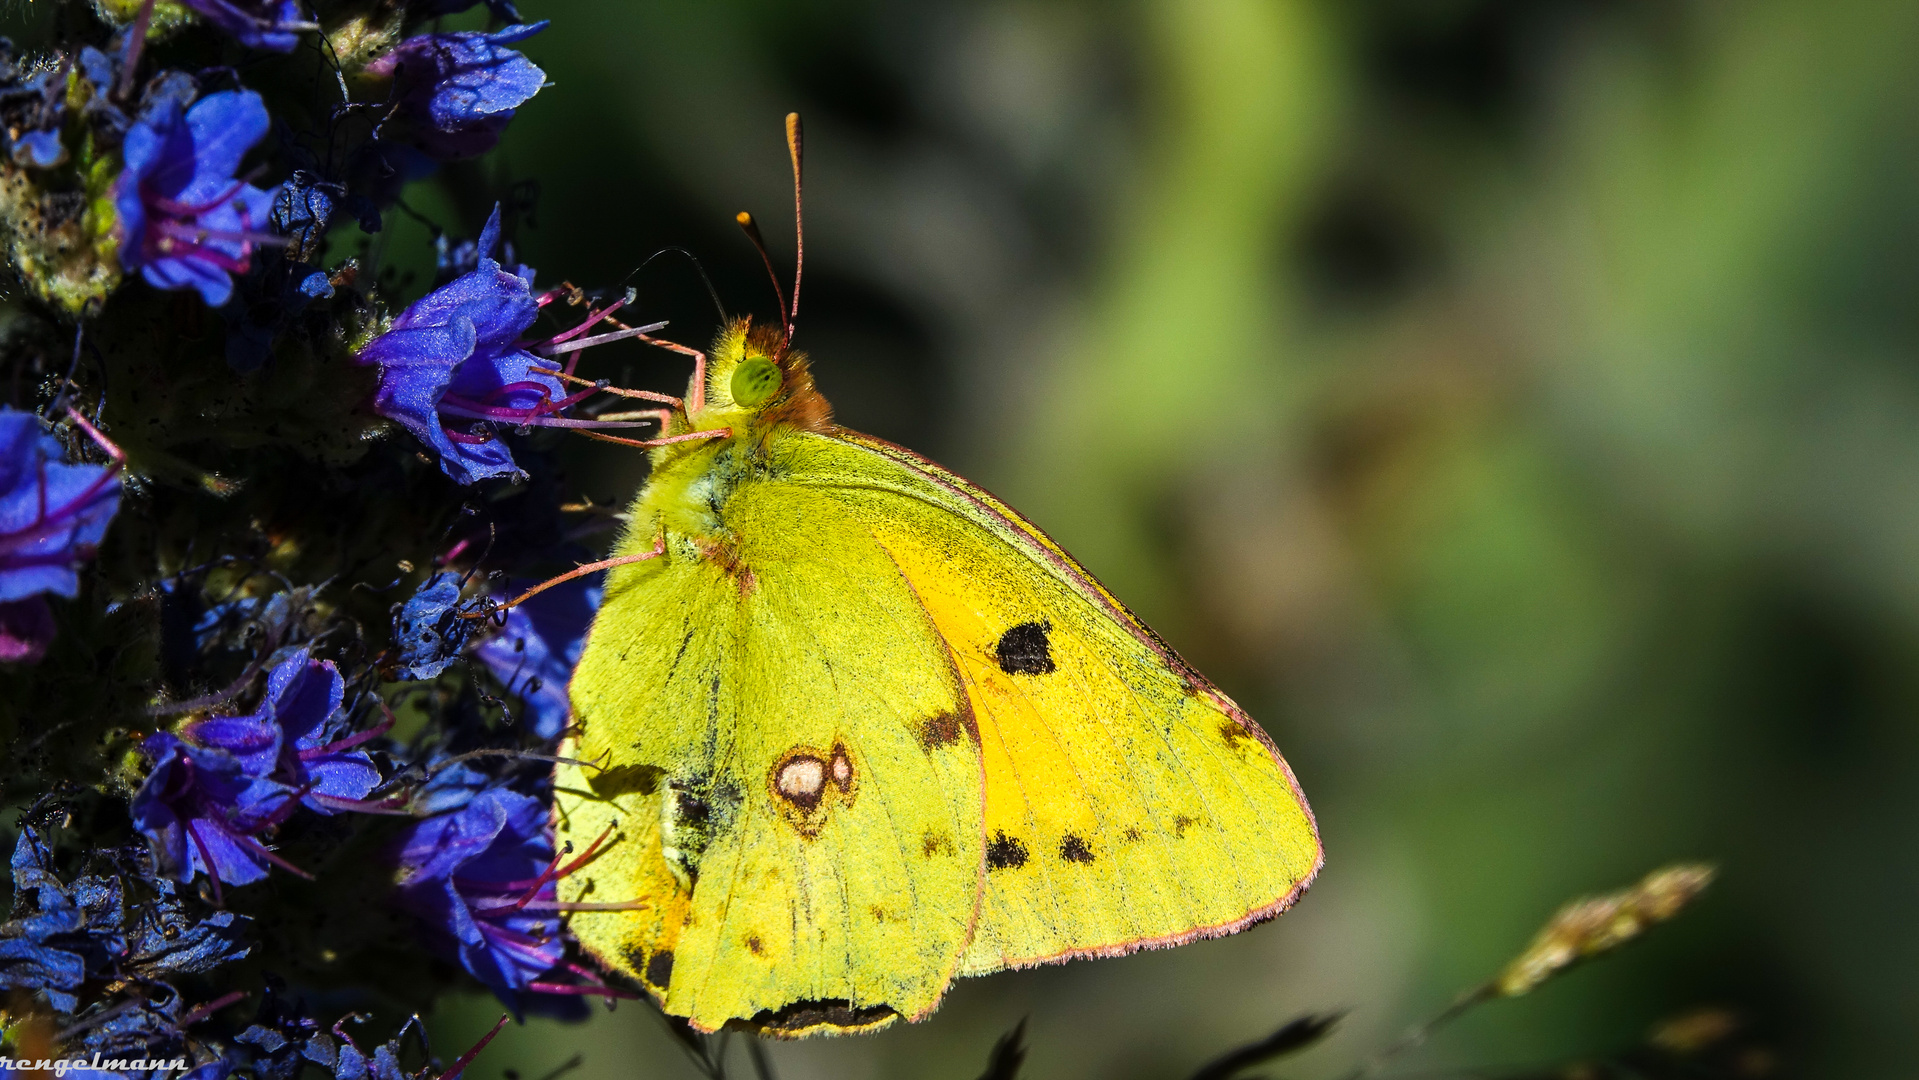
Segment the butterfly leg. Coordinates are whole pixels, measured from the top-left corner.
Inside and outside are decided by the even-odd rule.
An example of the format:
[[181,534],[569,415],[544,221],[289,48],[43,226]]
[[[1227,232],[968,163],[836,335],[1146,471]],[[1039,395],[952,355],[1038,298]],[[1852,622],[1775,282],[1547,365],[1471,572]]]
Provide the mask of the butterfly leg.
[[641,448],[649,448],[684,442],[716,438],[726,438],[732,435],[731,428],[719,428],[648,440],[636,440],[613,436],[592,430],[580,429],[579,433],[587,437],[600,441]]
[[596,389],[617,396],[662,403],[677,408],[681,406],[682,399],[669,395],[648,391],[625,389],[608,385],[605,380],[591,380],[563,372],[554,372],[554,377],[573,384]]
[[661,556],[665,551],[665,536],[663,531],[657,538],[653,548],[645,552],[606,559],[583,565],[534,586],[511,600],[488,611],[462,613],[462,617],[479,618],[520,605],[532,597],[554,586],[585,575],[620,566],[649,560]]

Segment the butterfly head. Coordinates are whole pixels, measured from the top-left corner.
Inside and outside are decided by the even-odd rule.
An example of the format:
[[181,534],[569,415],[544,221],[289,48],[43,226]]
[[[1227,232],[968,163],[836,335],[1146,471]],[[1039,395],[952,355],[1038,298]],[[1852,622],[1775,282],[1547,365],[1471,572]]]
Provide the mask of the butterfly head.
[[805,353],[788,350],[785,331],[780,326],[754,326],[749,318],[737,318],[723,327],[708,354],[702,407],[688,418],[693,431],[727,427],[740,434],[784,425],[819,431],[831,426],[831,407],[815,387]]
[[[787,141],[794,172],[796,254],[790,300],[781,288],[759,228],[750,213],[741,212],[736,219],[765,263],[781,313],[778,323],[754,326],[750,317],[733,318],[719,333],[689,389],[683,425],[676,421],[670,429],[676,434],[728,431],[732,439],[759,439],[783,427],[822,432],[831,428],[831,408],[812,383],[806,355],[791,348],[798,312],[804,248],[801,187],[802,165],[801,133],[798,113],[789,114],[786,121]],[[656,462],[691,450],[661,447]]]

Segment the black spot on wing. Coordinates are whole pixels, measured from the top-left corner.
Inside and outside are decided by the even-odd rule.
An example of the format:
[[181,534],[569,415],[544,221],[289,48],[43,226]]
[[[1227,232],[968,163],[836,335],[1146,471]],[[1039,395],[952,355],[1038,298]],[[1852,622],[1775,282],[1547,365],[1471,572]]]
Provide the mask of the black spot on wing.
[[690,790],[675,790],[674,795],[676,802],[676,815],[680,823],[693,828],[704,829],[712,818],[712,805]]
[[854,1006],[848,999],[820,999],[795,1002],[776,1010],[763,1010],[745,1022],[745,1027],[775,1035],[796,1035],[823,1028],[858,1030],[884,1025],[898,1019],[899,1013],[888,1005]]
[[1040,675],[1054,673],[1056,666],[1051,654],[1049,637],[1050,621],[1020,623],[1007,630],[999,639],[995,648],[995,658],[1000,668],[1007,674]]
[[1023,841],[1000,830],[986,847],[986,858],[988,867],[993,870],[1006,869],[1016,869],[1024,866],[1029,860],[1029,852]]
[[649,985],[661,990],[666,989],[669,985],[674,964],[674,953],[670,950],[661,950],[650,957],[644,969],[645,979]]
[[1087,842],[1076,834],[1067,833],[1063,837],[1060,847],[1060,858],[1065,861],[1081,863],[1092,863],[1095,857]]

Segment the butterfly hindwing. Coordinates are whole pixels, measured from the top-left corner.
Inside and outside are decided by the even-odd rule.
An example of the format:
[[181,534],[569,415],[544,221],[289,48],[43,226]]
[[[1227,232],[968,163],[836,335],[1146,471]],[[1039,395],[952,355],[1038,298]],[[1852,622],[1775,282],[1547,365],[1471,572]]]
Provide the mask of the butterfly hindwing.
[[927,737],[966,724],[969,701],[950,655],[895,565],[831,498],[778,482],[756,481],[735,487],[721,512],[731,544],[722,551],[675,539],[661,558],[616,572],[572,685],[579,734],[570,755],[608,768],[562,770],[561,832],[581,850],[617,817],[621,843],[568,879],[561,898],[572,901],[647,900],[645,911],[576,913],[571,928],[596,957],[655,989],[666,1009],[709,1031],[733,1019],[782,1034],[858,1029],[930,1012],[957,968],[976,919],[982,849],[980,762],[972,740]]
[[984,830],[987,873],[979,924],[960,970],[965,975],[1077,956],[1109,954],[1229,932],[1284,910],[1310,880],[1322,859],[1315,826],[1288,768],[1263,731],[1153,636],[1049,539],[984,492],[902,449],[846,432],[808,475],[864,525],[898,566],[954,658],[975,717],[986,780]]

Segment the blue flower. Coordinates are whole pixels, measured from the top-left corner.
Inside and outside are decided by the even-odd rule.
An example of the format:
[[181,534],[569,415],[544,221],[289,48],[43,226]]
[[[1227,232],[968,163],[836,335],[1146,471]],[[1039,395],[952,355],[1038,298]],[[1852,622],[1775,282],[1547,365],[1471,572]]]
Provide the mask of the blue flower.
[[299,0],[181,0],[185,5],[198,13],[210,23],[232,35],[245,46],[268,51],[290,52],[297,46],[300,31],[316,29],[316,25],[303,19]]
[[586,578],[577,578],[555,586],[508,610],[503,628],[475,648],[474,655],[525,704],[532,732],[544,739],[553,739],[565,727],[570,711],[567,684],[581,654],[587,630],[601,602],[603,588]]
[[142,907],[141,917],[135,922],[122,965],[128,972],[152,979],[168,975],[202,973],[245,957],[249,952],[250,918],[223,910],[215,910],[196,918],[191,916],[175,882],[162,878],[145,880],[156,896]]
[[[109,977],[149,982],[174,974],[200,973],[245,956],[249,950],[244,937],[250,921],[229,911],[213,911],[200,918],[190,917],[173,881],[152,878],[143,859],[129,874],[155,895],[130,909],[123,905],[122,878],[111,875],[84,875],[65,885],[53,871],[51,851],[39,830],[23,825],[11,860],[16,918],[0,925],[0,988],[44,991],[55,1010],[72,1013],[78,1001],[73,991],[87,979]],[[152,1040],[155,1018],[130,1018],[120,1034],[134,1036],[143,1044]],[[89,1048],[104,1049],[90,1040]]]
[[32,414],[0,406],[0,602],[10,602],[48,593],[72,598],[78,591],[78,565],[93,554],[118,506],[120,483],[112,466],[65,463],[62,443],[42,429],[40,421]]
[[126,951],[122,922],[121,894],[118,878],[84,877],[68,887],[51,872],[51,854],[37,830],[29,826],[22,828],[11,859],[15,912],[32,911],[0,925],[0,988],[45,991],[49,1002],[60,1012],[73,1012],[78,1001],[73,992],[89,974],[101,972],[111,960]]
[[[342,1028],[349,1018],[337,1022],[332,1028],[333,1038],[320,1032],[308,1037],[301,1051],[302,1057],[331,1073],[335,1080],[427,1080],[457,1080],[465,1065],[492,1036],[483,1037],[479,1044],[456,1061],[455,1066],[433,1077],[437,1063],[431,1062],[417,1074],[407,1072],[401,1064],[402,1042],[407,1033],[407,1028],[418,1021],[417,1015],[392,1038],[375,1048],[371,1055],[362,1052]],[[333,1037],[338,1037],[339,1045],[335,1046]]]
[[296,791],[282,782],[249,774],[240,759],[224,751],[192,746],[165,731],[148,737],[141,748],[154,766],[132,801],[133,825],[147,837],[162,873],[189,883],[197,872],[207,872],[217,883],[246,884],[265,877],[270,863],[300,874],[256,839],[257,834],[285,819],[299,804]]
[[165,70],[152,76],[142,93],[140,115],[149,115],[169,101],[181,108],[189,106],[199,94],[199,80],[185,72],[176,70]]
[[344,682],[333,662],[312,660],[306,649],[296,650],[272,670],[259,710],[249,715],[208,717],[188,723],[180,732],[188,741],[204,749],[222,751],[234,758],[249,777],[274,779],[297,792],[306,807],[329,815],[341,809],[366,809],[363,799],[380,783],[380,773],[367,754],[350,749],[371,737],[372,733],[340,737],[347,719],[341,710]]
[[0,80],[4,80],[4,92],[9,106],[6,130],[0,130],[0,137],[6,140],[8,156],[15,165],[48,169],[64,162],[68,155],[61,139],[61,130],[66,114],[67,65],[61,64],[39,70],[24,78],[25,72],[12,64],[9,50],[7,67],[0,67]]
[[531,271],[519,275],[505,270],[492,256],[500,237],[499,211],[496,207],[481,236],[479,268],[428,294],[394,319],[389,330],[361,349],[356,361],[382,368],[373,407],[398,422],[438,452],[441,469],[458,483],[469,484],[482,478],[519,473],[508,448],[494,433],[492,424],[517,425],[530,423],[560,407],[565,394],[555,373],[560,366],[520,348],[521,336],[538,316],[539,306],[531,292]]
[[422,35],[407,39],[367,66],[369,74],[394,77],[394,98],[402,115],[411,122],[414,146],[431,157],[443,160],[466,159],[492,149],[514,112],[545,85],[544,72],[511,47],[546,27],[547,21],[518,25],[491,33],[475,31]]
[[47,943],[45,939],[74,930],[76,920],[71,912],[54,911],[11,921],[0,928],[0,988],[16,990],[42,990],[56,1010],[70,1013],[77,1007],[77,997],[72,991],[80,986],[86,976],[82,959],[77,955]]
[[79,587],[78,566],[94,553],[119,505],[120,483],[112,466],[65,463],[65,450],[34,415],[0,406],[0,661],[29,662],[41,658],[54,633],[54,621],[43,595],[76,596]]
[[282,333],[315,301],[332,297],[335,290],[328,274],[315,265],[329,229],[352,202],[343,183],[326,177],[314,155],[283,137],[295,166],[276,193],[268,223],[286,241],[284,254],[267,254],[262,272],[239,277],[227,303],[219,310],[226,327],[226,359],[235,372],[249,373],[264,367]]
[[255,245],[282,241],[265,230],[276,194],[234,178],[243,156],[268,133],[268,115],[259,94],[239,89],[210,94],[183,110],[177,97],[162,98],[128,130],[123,150],[125,168],[115,184],[114,197],[124,235],[120,258],[127,269],[138,269],[150,284],[163,289],[196,288],[210,307],[222,306],[231,294],[231,274],[247,271]]
[[275,591],[266,595],[243,595],[235,591],[225,591],[221,600],[209,602],[198,581],[180,574],[156,583],[161,596],[161,634],[162,660],[171,677],[184,679],[203,654],[237,650],[253,655],[260,640],[278,641],[286,636],[310,594],[305,590]]
[[319,1023],[306,1015],[303,1001],[286,998],[284,984],[269,977],[263,997],[249,1026],[235,1038],[226,1060],[248,1070],[259,1080],[294,1080],[310,1060],[335,1056],[327,1053],[329,1045],[316,1054],[308,1043],[317,1038],[324,1040]]
[[55,167],[66,160],[67,152],[61,140],[61,132],[57,128],[52,130],[40,130],[24,132],[13,140],[11,156],[15,164],[42,169]]
[[[182,1005],[180,994],[165,983],[153,983],[149,992],[135,992],[116,1007],[94,1014],[92,1024],[78,1025],[82,1032],[77,1044],[69,1044],[67,1048],[72,1057],[131,1060],[136,1059],[170,1059],[186,1056],[185,1036],[178,1027]],[[127,1080],[144,1075],[148,1080],[168,1080],[168,1073],[156,1069],[143,1073],[134,1070],[124,1073],[100,1071],[94,1073],[95,1080]],[[95,1072],[91,1070],[68,1070],[68,1078],[77,1072]]]
[[428,774],[427,782],[413,791],[409,808],[412,813],[423,818],[444,814],[463,808],[476,796],[496,783],[494,779],[463,762],[447,763],[447,758],[455,756],[442,751],[425,763]]
[[266,977],[267,990],[251,1025],[234,1039],[223,1059],[228,1066],[249,1072],[259,1080],[296,1080],[311,1063],[340,1080],[454,1080],[493,1036],[489,1034],[444,1072],[439,1062],[430,1059],[418,1073],[410,1073],[400,1064],[408,1029],[419,1022],[417,1015],[385,1043],[375,1047],[371,1055],[361,1051],[344,1029],[346,1023],[366,1020],[363,1014],[350,1014],[333,1025],[331,1035],[321,1030],[320,1024],[306,1015],[303,1000],[287,1001],[284,983],[270,975]]
[[556,890],[551,868],[555,848],[548,834],[549,809],[541,800],[496,786],[476,794],[458,810],[423,820],[410,828],[397,846],[398,903],[425,922],[431,942],[512,1005],[518,992],[535,989],[538,978],[561,962],[565,950],[555,912]]
[[76,73],[90,85],[82,112],[84,116],[99,126],[116,133],[124,132],[128,126],[128,120],[124,112],[112,102],[110,95],[119,81],[121,71],[120,56],[107,54],[91,46],[85,46],[78,52],[75,62]]
[[436,677],[459,656],[480,620],[462,617],[471,603],[461,602],[461,576],[450,571],[433,574],[403,605],[395,623],[395,639],[400,648],[398,679],[428,679]]
[[275,228],[289,237],[292,250],[298,258],[307,259],[315,255],[334,219],[338,203],[345,198],[344,186],[309,170],[296,169],[278,192],[271,214],[271,221]]

